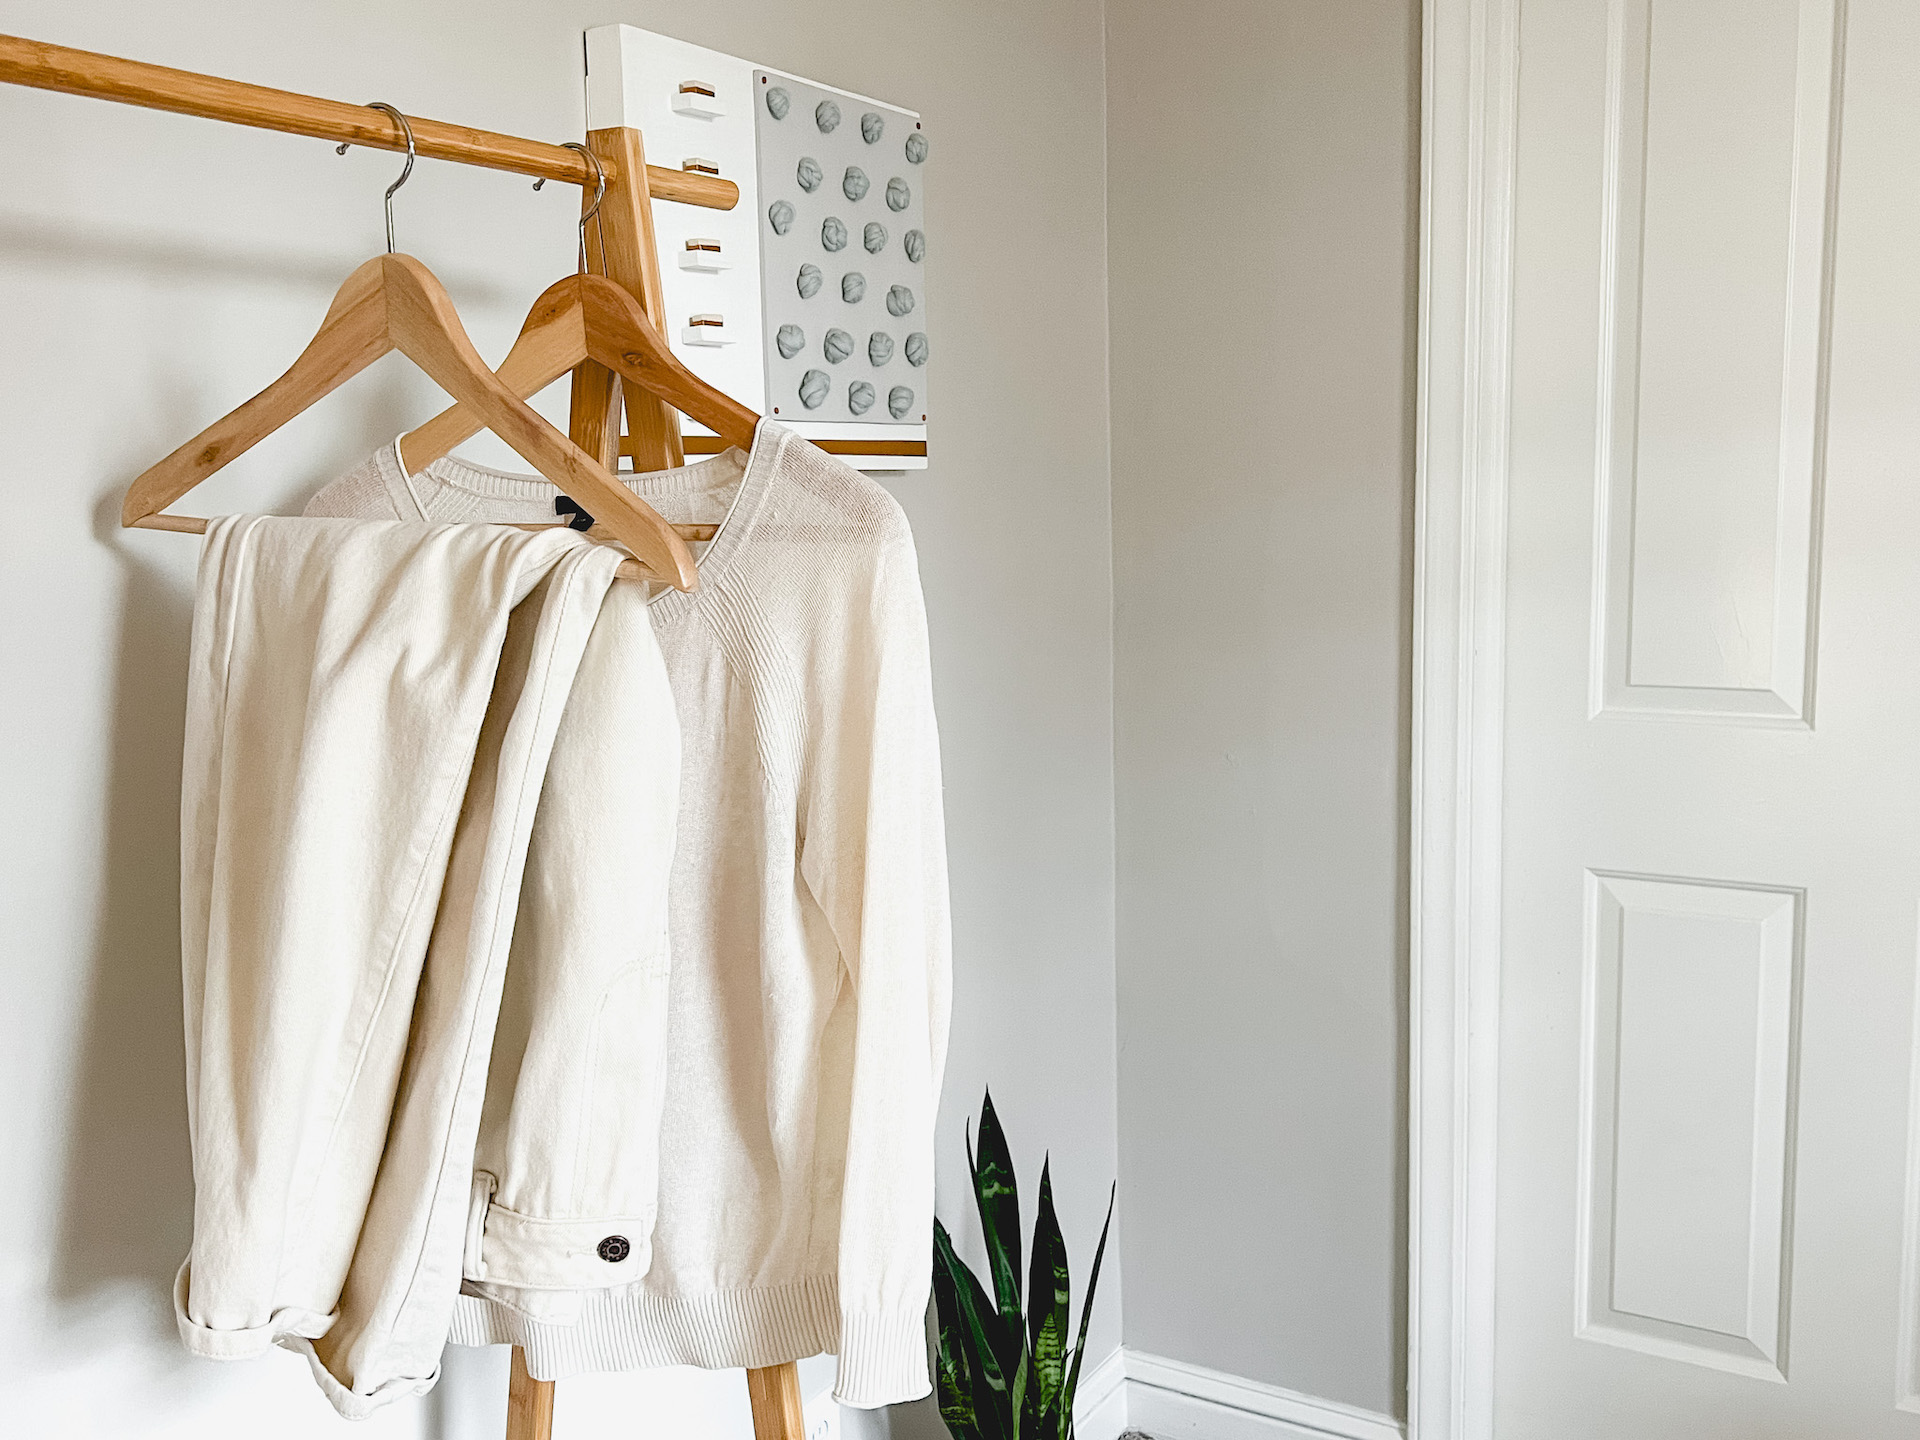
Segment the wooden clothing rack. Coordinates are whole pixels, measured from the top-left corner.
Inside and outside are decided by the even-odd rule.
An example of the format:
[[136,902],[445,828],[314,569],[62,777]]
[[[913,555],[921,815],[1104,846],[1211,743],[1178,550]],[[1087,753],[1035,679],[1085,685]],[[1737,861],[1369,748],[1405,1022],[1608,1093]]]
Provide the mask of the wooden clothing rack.
[[[376,109],[0,34],[0,81],[401,153],[409,146],[400,124]],[[717,176],[647,165],[640,132],[629,127],[587,131],[586,143],[606,175],[606,189],[588,237],[589,254],[604,257],[604,273],[634,296],[658,330],[667,333],[651,207],[654,199],[725,210],[738,204],[738,186]],[[569,428],[573,441],[612,469],[619,454],[632,455],[639,470],[683,465],[684,451],[677,416],[659,398],[630,386],[625,395],[626,434],[622,437],[619,416],[622,389],[611,374],[588,362],[574,372]],[[584,211],[597,177],[585,156],[561,145],[408,116],[417,155],[581,186]],[[797,1366],[792,1362],[746,1371],[756,1440],[801,1440],[804,1432]],[[550,1440],[555,1383],[531,1378],[521,1346],[513,1349],[506,1440]]]

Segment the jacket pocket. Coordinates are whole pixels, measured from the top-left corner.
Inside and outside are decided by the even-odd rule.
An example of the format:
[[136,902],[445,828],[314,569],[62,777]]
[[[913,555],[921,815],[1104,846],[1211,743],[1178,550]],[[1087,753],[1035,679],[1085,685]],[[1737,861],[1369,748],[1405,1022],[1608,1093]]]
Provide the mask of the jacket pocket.
[[587,1289],[623,1285],[643,1279],[650,1265],[653,1212],[582,1219],[548,1219],[525,1215],[492,1203],[484,1216],[482,1276],[467,1275],[492,1285],[528,1289]]
[[465,1280],[483,1280],[487,1278],[484,1251],[484,1231],[492,1198],[497,1188],[497,1178],[487,1171],[479,1170],[473,1176],[470,1198],[470,1206],[463,1255],[462,1275]]
[[659,1133],[666,1073],[668,951],[662,934],[645,959],[628,964],[589,990],[575,955],[572,995],[533,1014],[510,1088],[497,1095],[496,1124],[482,1124],[465,1279],[524,1289],[612,1287],[637,1282],[649,1271],[659,1172]]

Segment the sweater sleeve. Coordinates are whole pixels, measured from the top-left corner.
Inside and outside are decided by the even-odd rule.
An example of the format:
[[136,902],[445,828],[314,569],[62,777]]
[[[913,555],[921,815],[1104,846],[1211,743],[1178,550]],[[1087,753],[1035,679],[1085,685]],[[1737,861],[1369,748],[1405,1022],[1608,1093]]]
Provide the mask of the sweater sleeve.
[[925,1330],[934,1192],[934,1125],[950,1008],[950,929],[941,778],[924,607],[913,544],[902,519],[874,570],[870,592],[848,606],[843,671],[821,710],[810,759],[800,870],[833,929],[854,999],[854,1065],[840,1224],[838,1286],[841,1317],[837,1400],[862,1409],[917,1398],[929,1392]]

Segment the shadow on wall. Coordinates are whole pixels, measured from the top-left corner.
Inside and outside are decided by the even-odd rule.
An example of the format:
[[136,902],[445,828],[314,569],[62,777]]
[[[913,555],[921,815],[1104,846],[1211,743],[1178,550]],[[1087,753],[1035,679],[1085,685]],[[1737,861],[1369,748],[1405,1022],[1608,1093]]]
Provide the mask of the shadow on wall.
[[940,1417],[935,1398],[930,1396],[919,1401],[889,1407],[886,1413],[886,1440],[952,1440]]
[[120,553],[126,575],[114,673],[107,809],[102,819],[99,917],[68,1138],[66,1193],[55,1271],[56,1297],[79,1301],[104,1286],[130,1281],[167,1292],[191,1237],[192,1189],[186,1125],[178,938],[178,804],[190,597],[123,541],[116,493],[103,497],[93,516],[95,537]]
[[[248,283],[315,290],[321,306],[313,314],[316,329],[328,298],[357,264],[371,256],[343,251],[294,256],[267,248],[212,248],[192,237],[174,238],[129,231],[117,233],[15,216],[0,218],[0,250],[13,262],[101,272],[121,281],[131,275],[158,276],[173,282],[209,280],[223,284]],[[524,297],[500,283],[498,276],[484,271],[439,268],[436,274],[466,305],[524,304]],[[218,417],[209,414],[200,421],[202,425]],[[117,510],[110,524],[117,527]]]
[[[108,1284],[131,1280],[168,1293],[191,1239],[193,1197],[185,1101],[179,937],[179,792],[192,595],[175,576],[142,557],[144,546],[119,529],[120,486],[100,497],[93,514],[93,537],[120,556],[125,577],[112,694],[112,736],[101,838],[99,917],[66,1157],[66,1193],[55,1278],[57,1298],[75,1301]],[[343,406],[344,433],[362,435],[367,450],[405,426],[408,409],[392,385],[384,385],[358,406]],[[183,439],[212,416],[168,422]],[[307,494],[330,477],[323,472],[304,488]],[[169,535],[161,543],[198,543]]]

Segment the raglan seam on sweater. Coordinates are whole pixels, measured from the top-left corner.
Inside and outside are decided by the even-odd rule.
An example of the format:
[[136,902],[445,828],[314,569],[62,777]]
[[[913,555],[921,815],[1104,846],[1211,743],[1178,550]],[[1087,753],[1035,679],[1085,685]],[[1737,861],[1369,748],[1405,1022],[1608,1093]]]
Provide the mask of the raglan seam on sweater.
[[719,642],[731,673],[744,685],[755,724],[755,744],[764,783],[770,796],[783,804],[797,794],[806,746],[806,714],[794,662],[749,586],[737,576],[713,586],[704,605],[696,607]]

